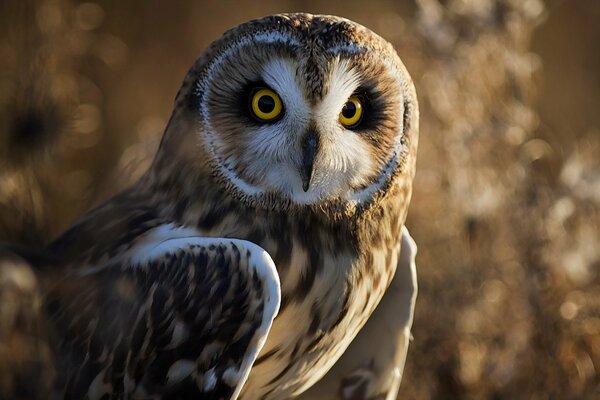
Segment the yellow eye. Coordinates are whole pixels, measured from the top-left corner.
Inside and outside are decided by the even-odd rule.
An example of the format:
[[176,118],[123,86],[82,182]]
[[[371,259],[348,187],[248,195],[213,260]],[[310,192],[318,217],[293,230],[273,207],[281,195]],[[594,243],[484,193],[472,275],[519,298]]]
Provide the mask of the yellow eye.
[[343,107],[339,115],[339,120],[343,126],[349,128],[357,126],[360,122],[362,118],[363,112],[363,106],[361,100],[356,96],[351,96],[347,101]]
[[273,121],[281,115],[282,111],[282,103],[280,97],[273,90],[266,88],[257,89],[251,96],[250,103],[250,108],[253,115],[255,117],[259,120],[264,122]]

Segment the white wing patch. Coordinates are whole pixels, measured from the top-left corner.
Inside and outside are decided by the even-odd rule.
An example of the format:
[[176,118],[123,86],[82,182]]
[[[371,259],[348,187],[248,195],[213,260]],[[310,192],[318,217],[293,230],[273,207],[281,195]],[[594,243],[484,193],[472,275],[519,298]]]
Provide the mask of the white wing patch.
[[[280,306],[281,292],[279,276],[272,258],[266,251],[257,245],[248,241],[238,239],[199,237],[196,230],[177,226],[173,224],[164,224],[150,231],[128,254],[129,262],[133,265],[142,265],[170,254],[174,254],[179,250],[191,249],[195,247],[228,246],[234,245],[239,249],[242,256],[249,254],[247,268],[251,268],[263,282],[265,289],[263,296],[264,304],[262,323],[254,334],[239,369],[228,368],[220,379],[224,379],[228,385],[236,387],[232,399],[237,398],[250,372],[252,366],[258,354],[264,345],[273,321],[277,314]],[[169,371],[169,381],[177,381],[188,375],[195,367],[186,360],[180,360],[172,365]],[[214,369],[204,372],[203,387],[204,391],[210,391],[215,387],[219,378],[215,373]],[[180,335],[184,335],[185,327],[176,323],[172,340],[177,341]]]
[[[198,232],[194,229],[183,227],[171,223],[161,225],[151,230],[140,239],[140,243],[135,246],[128,254],[128,261],[134,265],[141,265],[149,262],[177,249],[181,249],[189,245],[191,242],[200,240],[205,238],[200,237]],[[178,243],[173,241],[179,239]]]

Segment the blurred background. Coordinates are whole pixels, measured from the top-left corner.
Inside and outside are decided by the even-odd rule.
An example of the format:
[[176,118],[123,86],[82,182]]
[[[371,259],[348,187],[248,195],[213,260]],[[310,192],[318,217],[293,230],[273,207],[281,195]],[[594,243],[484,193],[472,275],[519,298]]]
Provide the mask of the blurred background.
[[171,111],[172,101],[187,70],[205,47],[228,28],[252,18],[279,12],[302,11],[342,15],[371,28],[393,43],[416,83],[422,115],[418,168],[408,225],[418,244],[419,293],[412,341],[399,399],[599,399],[600,390],[600,0],[457,0],[357,1],[285,0],[252,2],[132,1],[3,0],[0,4],[0,240],[40,246],[71,224],[79,215],[136,179],[147,168]]

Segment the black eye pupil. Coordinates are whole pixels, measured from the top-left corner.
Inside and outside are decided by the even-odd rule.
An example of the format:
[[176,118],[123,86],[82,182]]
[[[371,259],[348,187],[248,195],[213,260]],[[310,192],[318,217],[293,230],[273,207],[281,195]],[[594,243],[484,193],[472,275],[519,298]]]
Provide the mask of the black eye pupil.
[[259,98],[258,103],[258,107],[260,111],[267,114],[273,111],[275,107],[275,100],[270,96],[264,95]]
[[347,102],[342,109],[342,115],[346,118],[353,118],[357,111],[356,106],[353,102]]

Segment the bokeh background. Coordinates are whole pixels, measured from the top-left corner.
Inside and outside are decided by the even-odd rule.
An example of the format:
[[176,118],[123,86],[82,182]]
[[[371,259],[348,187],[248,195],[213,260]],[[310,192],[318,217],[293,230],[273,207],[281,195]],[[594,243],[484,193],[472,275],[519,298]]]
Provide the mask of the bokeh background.
[[172,101],[188,68],[206,46],[228,28],[243,21],[275,12],[302,11],[342,15],[369,27],[393,43],[415,80],[422,114],[418,169],[408,225],[418,244],[419,293],[412,341],[399,399],[600,399],[600,0],[409,0],[328,2],[319,0],[237,1],[131,1],[3,0],[0,4],[0,240],[41,246],[85,211],[135,180],[148,165],[171,111]]

